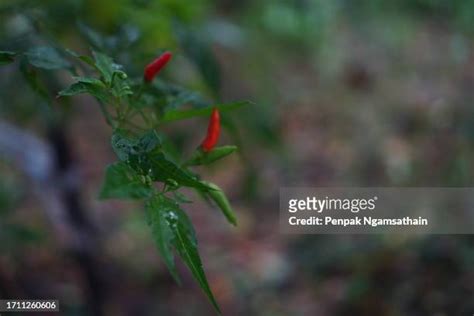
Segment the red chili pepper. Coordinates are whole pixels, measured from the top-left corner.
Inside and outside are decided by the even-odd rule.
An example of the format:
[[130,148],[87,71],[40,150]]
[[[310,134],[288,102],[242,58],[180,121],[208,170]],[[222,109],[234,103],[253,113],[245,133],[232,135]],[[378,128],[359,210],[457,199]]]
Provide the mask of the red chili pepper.
[[171,59],[172,55],[171,53],[167,51],[162,54],[157,58],[145,67],[144,74],[144,81],[148,83],[149,82],[151,82],[154,78],[160,71],[168,62]]
[[208,152],[212,150],[214,148],[218,141],[220,133],[220,116],[219,112],[217,108],[214,108],[211,115],[209,123],[206,137],[203,142],[202,141],[201,147],[204,152]]

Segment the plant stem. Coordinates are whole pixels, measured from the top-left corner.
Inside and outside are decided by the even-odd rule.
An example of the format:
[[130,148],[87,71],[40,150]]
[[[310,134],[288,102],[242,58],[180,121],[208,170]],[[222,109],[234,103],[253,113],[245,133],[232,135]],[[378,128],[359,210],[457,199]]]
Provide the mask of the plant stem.
[[107,110],[105,106],[102,102],[99,102],[99,104],[101,111],[104,116],[107,123],[107,124],[113,128],[115,128],[114,120],[113,119],[109,112]]

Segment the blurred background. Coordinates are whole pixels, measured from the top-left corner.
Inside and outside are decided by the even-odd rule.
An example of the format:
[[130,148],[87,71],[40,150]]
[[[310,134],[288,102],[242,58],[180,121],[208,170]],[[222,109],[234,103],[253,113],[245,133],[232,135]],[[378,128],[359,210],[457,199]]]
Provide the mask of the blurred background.
[[[346,0],[177,1],[169,0],[46,0],[42,1],[4,0],[0,2],[0,50],[21,51],[38,44],[51,43],[89,55],[89,47],[104,51],[126,66],[127,73],[139,76],[145,64],[165,48],[176,53],[163,75],[168,80],[198,91],[205,97],[216,102],[249,99],[256,104],[225,115],[229,122],[220,144],[238,144],[242,152],[199,172],[225,189],[238,215],[239,227],[231,227],[220,214],[194,196],[196,202],[185,207],[196,226],[202,259],[209,281],[225,315],[472,315],[474,311],[474,238],[470,236],[415,236],[380,235],[366,236],[282,235],[278,230],[279,187],[290,186],[472,186],[474,149],[474,2],[459,0],[350,1]],[[0,68],[0,143],[15,148],[16,162],[0,147],[0,297],[5,298],[58,298],[64,315],[211,315],[215,312],[184,266],[179,264],[184,283],[178,287],[157,254],[141,205],[116,201],[100,201],[97,197],[106,164],[116,160],[109,144],[111,130],[103,120],[95,100],[87,95],[57,102],[53,95],[71,81],[65,72],[19,73],[17,64]],[[205,119],[192,119],[166,128],[178,150],[189,155],[202,138],[207,124]],[[54,166],[47,161],[48,153],[56,157]]]

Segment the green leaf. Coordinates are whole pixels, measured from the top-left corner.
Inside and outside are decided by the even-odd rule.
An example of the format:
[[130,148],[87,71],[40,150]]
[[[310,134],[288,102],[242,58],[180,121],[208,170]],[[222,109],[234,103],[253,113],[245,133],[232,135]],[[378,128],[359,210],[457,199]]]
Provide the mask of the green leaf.
[[41,46],[39,47],[35,47],[31,49],[25,54],[30,64],[36,67],[49,70],[60,69],[71,68],[71,64],[67,60],[63,58],[57,50],[51,47],[47,46]]
[[106,98],[104,91],[101,91],[100,86],[89,83],[81,82],[76,82],[72,84],[67,88],[63,90],[58,93],[59,96],[75,96],[75,95],[87,93],[92,95],[102,100]]
[[236,216],[224,192],[218,186],[214,184],[209,182],[205,182],[207,185],[213,189],[206,192],[206,193],[216,204],[220,209],[228,221],[235,226],[237,226],[237,221]]
[[66,49],[66,52],[70,54],[72,56],[82,61],[90,66],[91,66],[96,69],[95,62],[90,56],[85,55],[81,55],[69,49]]
[[93,51],[93,55],[95,60],[95,65],[103,77],[105,82],[109,85],[112,81],[113,77],[115,73],[119,73],[124,74],[122,70],[121,71],[121,66],[113,62],[112,58],[102,53],[97,52]]
[[93,84],[99,86],[103,88],[105,88],[105,86],[102,81],[98,79],[93,77],[89,77],[73,76],[73,80],[74,79],[78,82]]
[[199,284],[201,288],[205,293],[217,311],[221,313],[220,309],[216,301],[208,283],[207,278],[203,269],[201,260],[195,243],[192,242],[186,228],[184,224],[181,223],[181,218],[180,218],[177,226],[174,231],[175,235],[175,239],[174,241],[175,247],[178,253],[182,259],[188,267]]
[[188,267],[192,274],[199,284],[201,288],[205,293],[217,311],[221,313],[220,309],[216,301],[208,283],[207,278],[203,269],[202,264],[197,247],[197,243],[194,230],[188,217],[184,211],[180,209],[178,205],[175,204],[174,216],[170,216],[170,226],[174,234],[173,244],[177,252]]
[[198,251],[196,247],[192,242],[189,237],[184,226],[180,222],[175,231],[176,238],[175,239],[175,246],[180,256],[185,263],[188,267],[199,284],[201,288],[205,293],[209,299],[216,310],[221,313],[220,309],[216,301],[208,283],[207,278],[203,269],[201,260]]
[[175,201],[161,194],[153,197],[146,205],[148,218],[156,244],[170,272],[177,281],[178,277],[175,266],[173,254],[171,250],[171,244],[189,269],[201,288],[209,299],[216,310],[220,313],[219,307],[211,290],[204,271],[197,247],[197,242],[194,229],[191,222],[186,214]]
[[174,181],[178,184],[182,186],[192,187],[197,189],[204,190],[213,190],[211,188],[191,174],[184,169],[180,167],[166,157],[164,153],[160,151],[151,154],[147,163],[144,163],[144,159],[141,160],[143,164],[141,167],[143,171],[148,170],[149,174],[154,181],[161,181],[166,183],[170,180]]
[[69,87],[63,90],[58,93],[59,96],[72,96],[86,93],[91,95],[97,98],[101,103],[106,103],[108,99],[107,91],[105,85],[99,80],[95,78],[89,77],[74,77],[77,81],[69,86]]
[[187,119],[195,117],[208,116],[212,113],[213,108],[218,107],[219,111],[224,112],[234,110],[246,105],[253,104],[249,101],[240,101],[238,102],[228,103],[224,104],[214,105],[202,108],[197,109],[185,110],[173,110],[166,112],[162,118],[161,122],[171,122],[173,121]]
[[125,163],[118,162],[108,166],[106,170],[105,177],[99,197],[102,199],[114,198],[125,199],[139,199],[151,197],[154,191],[151,185],[145,183],[144,179],[138,175]]
[[93,52],[94,57],[95,61],[95,66],[101,74],[104,81],[108,86],[110,85],[112,89],[111,90],[112,95],[118,98],[133,94],[129,83],[128,78],[126,73],[122,71],[122,66],[117,64],[113,62],[112,58],[104,54],[97,52]]
[[132,95],[133,93],[129,84],[127,81],[127,75],[123,72],[115,72],[116,76],[115,75],[115,80],[113,80],[112,93],[115,97],[120,98],[124,97],[128,95]]
[[167,158],[161,149],[161,142],[155,130],[152,130],[138,138],[129,137],[122,131],[116,131],[112,137],[112,146],[119,159],[127,162],[139,175],[148,176],[154,181],[159,181],[170,184],[177,184],[183,186],[191,187],[202,190],[209,190],[210,188],[184,169],[180,167],[171,160]]
[[16,54],[15,52],[7,51],[0,51],[0,65],[5,65],[14,62]]
[[228,145],[228,146],[215,147],[212,151],[205,153],[201,149],[197,149],[192,156],[184,165],[187,166],[206,165],[223,158],[231,154],[237,150],[237,146]]
[[171,226],[170,221],[174,219],[173,215],[176,208],[175,203],[161,195],[157,195],[148,201],[145,206],[148,222],[151,227],[154,240],[161,255],[169,271],[178,284],[180,283],[179,277],[176,268],[172,251],[172,243],[174,236]]
[[120,160],[124,161],[128,161],[132,156],[137,156],[144,155],[155,149],[161,145],[161,141],[156,131],[155,130],[151,130],[147,132],[140,137],[131,137],[127,135],[125,131],[121,130],[116,130],[112,136],[112,146],[114,151]]

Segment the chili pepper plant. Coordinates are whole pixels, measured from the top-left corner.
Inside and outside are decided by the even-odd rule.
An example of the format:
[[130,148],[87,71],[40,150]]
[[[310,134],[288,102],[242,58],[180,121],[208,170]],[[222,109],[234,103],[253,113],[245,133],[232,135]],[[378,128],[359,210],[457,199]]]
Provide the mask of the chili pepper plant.
[[[249,103],[239,102],[224,104],[199,105],[183,106],[189,103],[181,97],[187,91],[174,84],[169,83],[160,78],[159,74],[164,67],[172,68],[172,53],[166,52],[144,67],[143,75],[135,78],[127,75],[126,68],[116,62],[109,56],[102,52],[92,51],[90,56],[55,47],[40,46],[32,48],[25,52],[7,51],[0,51],[0,64],[8,64],[17,61],[22,71],[26,73],[40,69],[51,71],[65,68],[72,76],[73,83],[57,93],[56,98],[60,100],[82,94],[89,94],[95,98],[105,120],[112,130],[111,145],[117,157],[117,161],[107,166],[102,187],[100,191],[100,199],[126,199],[142,201],[148,222],[159,253],[174,279],[179,283],[179,278],[174,256],[179,256],[188,268],[217,311],[219,307],[209,285],[200,259],[195,231],[183,205],[192,202],[180,191],[184,188],[195,190],[202,198],[216,205],[231,224],[236,225],[237,221],[231,206],[223,191],[216,184],[203,180],[192,168],[196,166],[210,164],[236,151],[236,146],[217,146],[220,132],[220,112],[229,112]],[[196,117],[209,118],[208,131],[202,130],[203,142],[197,145],[194,153],[189,157],[174,157],[163,143],[168,140],[162,132],[162,127],[176,121],[190,119]]]

